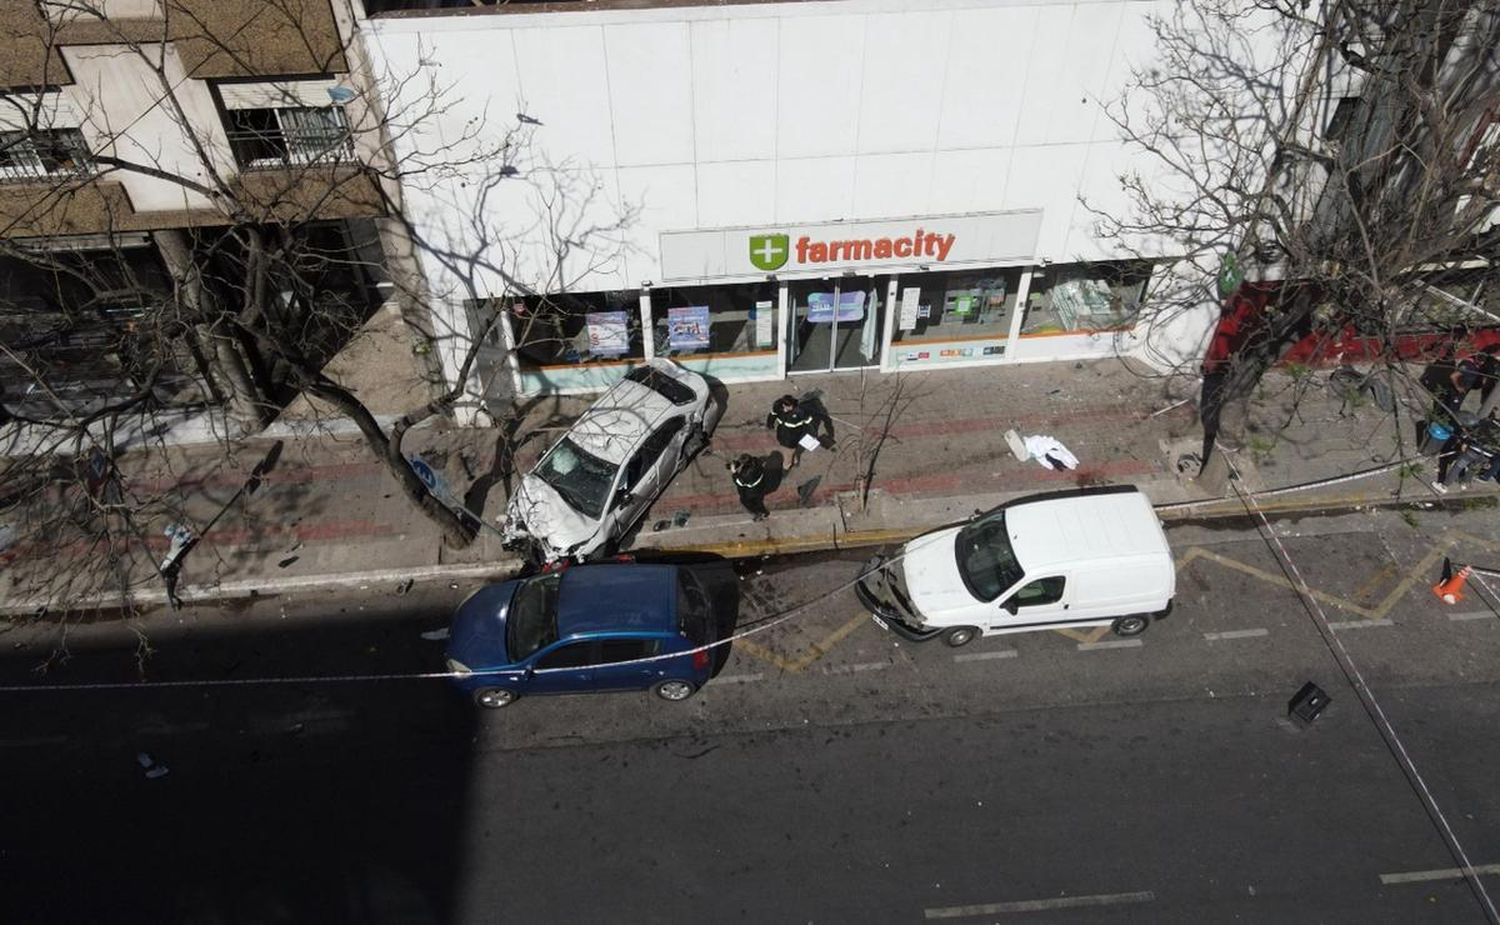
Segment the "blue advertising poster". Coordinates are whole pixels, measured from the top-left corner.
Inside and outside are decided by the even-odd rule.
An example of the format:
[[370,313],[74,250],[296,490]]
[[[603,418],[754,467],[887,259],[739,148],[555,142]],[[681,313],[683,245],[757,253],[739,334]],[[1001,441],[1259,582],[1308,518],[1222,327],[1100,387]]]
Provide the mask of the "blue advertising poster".
[[708,347],[710,343],[709,332],[709,306],[700,306],[678,307],[668,309],[668,322],[669,342],[672,350],[694,350]]
[[[805,321],[816,323],[825,323],[834,321],[833,292],[812,292],[807,295],[808,312]],[[840,293],[836,320],[840,323],[859,321],[864,317],[864,305],[866,294],[862,291],[849,291]]]

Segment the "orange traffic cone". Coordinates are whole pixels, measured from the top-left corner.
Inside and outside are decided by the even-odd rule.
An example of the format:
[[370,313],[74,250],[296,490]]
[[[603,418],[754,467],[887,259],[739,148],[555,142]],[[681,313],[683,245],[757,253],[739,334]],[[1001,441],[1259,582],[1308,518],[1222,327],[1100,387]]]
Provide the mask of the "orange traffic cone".
[[[1431,588],[1434,594],[1442,601],[1447,604],[1456,604],[1463,599],[1463,588],[1472,570],[1471,566],[1465,565],[1449,578],[1440,581]],[[1445,560],[1445,573],[1449,572],[1451,568]]]

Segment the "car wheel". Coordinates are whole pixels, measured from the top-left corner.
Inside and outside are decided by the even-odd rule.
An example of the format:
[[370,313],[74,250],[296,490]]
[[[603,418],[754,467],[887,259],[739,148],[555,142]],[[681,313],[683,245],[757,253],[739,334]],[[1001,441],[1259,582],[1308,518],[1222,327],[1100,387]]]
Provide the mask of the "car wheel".
[[1132,637],[1141,634],[1149,626],[1150,618],[1145,615],[1131,615],[1117,618],[1111,627],[1116,635],[1123,637]]
[[475,704],[486,709],[498,709],[508,706],[517,699],[516,693],[510,689],[495,687],[486,687],[474,691],[472,696]]
[[947,631],[943,638],[946,644],[952,647],[960,647],[970,642],[977,634],[977,630],[972,627],[956,627]]
[[698,688],[690,682],[678,679],[668,679],[660,681],[653,685],[651,689],[652,693],[665,700],[676,702],[682,701],[692,696]]

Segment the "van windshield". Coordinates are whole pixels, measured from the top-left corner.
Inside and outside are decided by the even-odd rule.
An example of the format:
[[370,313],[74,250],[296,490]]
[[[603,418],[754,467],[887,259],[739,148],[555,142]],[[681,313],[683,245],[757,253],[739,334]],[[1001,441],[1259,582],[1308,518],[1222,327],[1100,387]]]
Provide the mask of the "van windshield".
[[997,511],[968,524],[957,534],[955,547],[958,569],[968,591],[980,601],[992,601],[1008,588],[1019,582],[1024,573],[1016,558],[1007,535],[1003,511]]

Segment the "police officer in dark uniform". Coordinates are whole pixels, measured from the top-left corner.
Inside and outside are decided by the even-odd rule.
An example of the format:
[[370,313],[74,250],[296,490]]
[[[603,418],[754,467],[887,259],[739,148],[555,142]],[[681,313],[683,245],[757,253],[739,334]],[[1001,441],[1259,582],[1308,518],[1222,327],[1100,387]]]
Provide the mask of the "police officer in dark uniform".
[[766,420],[766,428],[775,430],[778,444],[792,450],[792,458],[788,468],[795,467],[804,451],[801,441],[804,436],[816,435],[819,421],[809,408],[792,395],[784,395],[776,400]]
[[764,501],[767,490],[767,476],[763,461],[750,454],[742,454],[733,460],[728,465],[742,505],[754,515],[753,520],[760,521],[770,517]]

